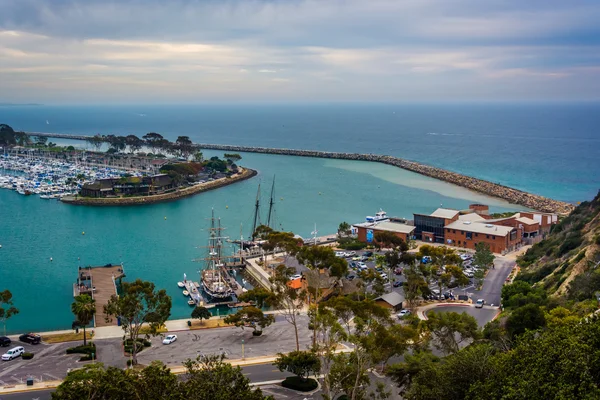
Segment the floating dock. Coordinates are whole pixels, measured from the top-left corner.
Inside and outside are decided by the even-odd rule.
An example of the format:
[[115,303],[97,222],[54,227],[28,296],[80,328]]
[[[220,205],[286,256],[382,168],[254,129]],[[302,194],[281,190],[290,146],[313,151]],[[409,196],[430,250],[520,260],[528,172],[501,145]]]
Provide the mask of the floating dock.
[[73,297],[82,294],[88,294],[95,300],[96,306],[96,313],[94,319],[94,327],[111,326],[117,325],[117,321],[114,317],[112,322],[105,322],[104,307],[108,302],[112,295],[118,295],[117,288],[121,279],[125,276],[122,264],[112,265],[114,264],[108,264],[104,266],[97,266],[79,267],[79,273],[77,282],[73,284]]

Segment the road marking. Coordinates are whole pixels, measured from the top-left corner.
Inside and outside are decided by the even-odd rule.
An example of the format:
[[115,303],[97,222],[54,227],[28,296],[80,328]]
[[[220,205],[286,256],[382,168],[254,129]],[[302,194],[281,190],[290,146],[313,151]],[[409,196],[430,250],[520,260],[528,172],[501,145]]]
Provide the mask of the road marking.
[[44,375],[46,375],[50,377],[55,380],[61,380],[60,378],[56,376],[49,373],[44,373]]

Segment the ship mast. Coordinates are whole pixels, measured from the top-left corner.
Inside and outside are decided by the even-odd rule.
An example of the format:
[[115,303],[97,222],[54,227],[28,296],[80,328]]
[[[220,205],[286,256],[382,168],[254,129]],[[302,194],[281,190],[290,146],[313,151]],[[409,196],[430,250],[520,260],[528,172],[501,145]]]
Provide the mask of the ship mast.
[[260,224],[260,184],[259,182],[258,189],[256,199],[254,215],[253,221],[253,225],[251,235],[252,240],[254,240],[256,235],[255,236],[255,232],[257,227],[257,222],[259,226]]
[[274,174],[271,192],[269,207],[267,222],[267,226],[271,227],[271,217],[274,210],[274,190],[275,180],[275,176]]

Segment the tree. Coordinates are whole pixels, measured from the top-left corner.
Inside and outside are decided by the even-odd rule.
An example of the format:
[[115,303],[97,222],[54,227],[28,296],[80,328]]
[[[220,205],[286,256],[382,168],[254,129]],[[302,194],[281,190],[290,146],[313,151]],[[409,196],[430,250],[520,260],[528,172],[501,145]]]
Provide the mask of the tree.
[[304,381],[306,381],[310,375],[316,374],[320,371],[321,365],[320,359],[314,352],[306,351],[300,351],[296,350],[287,354],[278,353],[278,357],[273,364],[282,372],[287,371],[299,377]]
[[375,245],[379,248],[383,247],[388,248],[399,248],[403,251],[407,251],[408,247],[402,238],[399,237],[393,233],[388,231],[377,231],[374,236],[375,241]]
[[426,328],[434,335],[434,346],[439,350],[446,354],[452,354],[459,351],[459,345],[465,341],[479,338],[480,334],[477,323],[475,318],[465,313],[447,312],[432,312],[428,313],[428,319],[425,323]]
[[144,140],[140,139],[138,136],[131,134],[127,136],[125,141],[127,145],[130,149],[132,153],[136,153],[138,151],[142,148],[144,144]]
[[338,228],[338,232],[337,232],[339,237],[347,236],[349,235],[351,231],[351,227],[348,223],[344,221],[345,222],[340,223]]
[[272,295],[269,298],[269,304],[275,308],[279,314],[283,315],[286,321],[293,326],[295,334],[296,346],[296,350],[300,351],[298,325],[298,317],[304,306],[304,295],[297,289],[295,289],[288,284],[290,276],[296,272],[294,268],[283,265],[279,265],[275,271],[274,277],[270,278]]
[[514,310],[509,316],[506,322],[506,328],[511,338],[513,338],[524,333],[528,330],[536,330],[546,325],[546,320],[543,310],[536,304],[527,304]]
[[0,320],[3,324],[4,335],[6,335],[6,323],[8,319],[15,315],[19,313],[19,310],[13,306],[12,294],[9,290],[5,290],[0,293]]
[[164,139],[162,135],[159,134],[154,132],[150,132],[143,136],[142,138],[148,146],[149,147],[151,148],[153,153],[154,153],[157,148],[159,148],[159,143]]
[[427,296],[431,293],[428,284],[416,266],[413,264],[409,266],[409,268],[404,270],[404,274],[406,278],[406,281],[403,287],[405,296],[409,309],[414,310],[417,306],[421,296]]
[[484,242],[480,242],[475,245],[475,253],[473,259],[473,263],[487,270],[488,268],[493,267],[493,264],[495,257],[491,251],[490,246]]
[[403,361],[389,366],[386,371],[386,375],[392,378],[392,379],[400,389],[400,393],[403,394],[412,386],[412,381],[424,371],[430,371],[436,363],[439,363],[440,358],[432,354],[432,352],[428,349],[418,349],[413,352],[405,354]]
[[171,299],[164,289],[156,291],[153,283],[138,279],[132,283],[122,282],[122,294],[119,296],[113,294],[104,308],[104,313],[107,322],[111,322],[113,317],[119,319],[125,334],[132,341],[132,360],[135,365],[137,362],[137,356],[138,340],[143,324],[148,324],[149,330],[145,337],[158,335],[159,328],[162,327],[170,315],[171,305]]
[[90,137],[86,139],[86,142],[92,146],[96,151],[99,151],[105,141],[105,138],[99,134]]
[[187,136],[180,136],[176,139],[175,143],[176,145],[183,157],[187,159],[191,153],[192,152],[193,144],[189,137]]
[[200,151],[196,151],[198,152],[194,153],[194,161],[201,163],[203,160],[203,153]]
[[245,327],[249,327],[253,328],[253,332],[258,332],[262,333],[262,330],[272,324],[275,320],[273,315],[265,315],[262,310],[252,306],[241,308],[236,314],[229,314],[224,320],[225,323],[234,325],[243,329]]
[[252,234],[252,239],[255,240],[257,239],[262,240],[266,240],[269,235],[274,232],[272,228],[266,225],[259,225]]
[[87,343],[86,332],[86,327],[93,319],[96,312],[96,308],[95,301],[90,295],[86,294],[82,294],[75,297],[74,301],[71,306],[71,311],[75,316],[80,325],[83,329],[84,341],[84,345],[88,344]]
[[240,154],[236,153],[225,153],[224,156],[224,158],[229,159],[235,162],[241,160],[242,158]]
[[348,266],[346,260],[335,256],[335,252],[331,247],[321,246],[302,246],[297,255],[298,261],[311,269],[316,270],[325,269],[329,271],[330,276],[341,278],[347,274]]
[[235,367],[228,363],[224,362],[224,356],[200,356],[195,360],[187,360],[184,364],[187,370],[184,376],[183,393],[186,398],[192,400],[227,400],[232,399],[255,400],[273,400],[272,396],[264,396],[259,388],[254,389],[250,385],[250,381],[243,373],[239,366]]
[[203,319],[209,320],[212,316],[211,312],[205,307],[201,306],[196,306],[198,307],[195,307],[191,314],[191,318],[198,319],[202,322]]
[[247,302],[254,302],[257,308],[262,308],[266,305],[270,306],[273,295],[272,292],[262,287],[256,287],[243,293],[238,297],[240,301]]

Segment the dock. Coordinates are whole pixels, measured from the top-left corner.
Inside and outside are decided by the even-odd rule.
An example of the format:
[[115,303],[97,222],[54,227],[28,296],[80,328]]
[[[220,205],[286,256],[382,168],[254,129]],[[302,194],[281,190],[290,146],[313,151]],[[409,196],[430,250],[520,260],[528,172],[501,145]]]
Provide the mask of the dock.
[[117,325],[117,320],[113,318],[112,322],[105,322],[104,307],[108,302],[112,295],[118,295],[117,287],[121,279],[125,276],[122,264],[108,264],[104,266],[97,266],[79,267],[79,273],[77,282],[73,284],[73,295],[88,294],[95,300],[96,306],[96,313],[94,319],[94,327],[113,326]]

